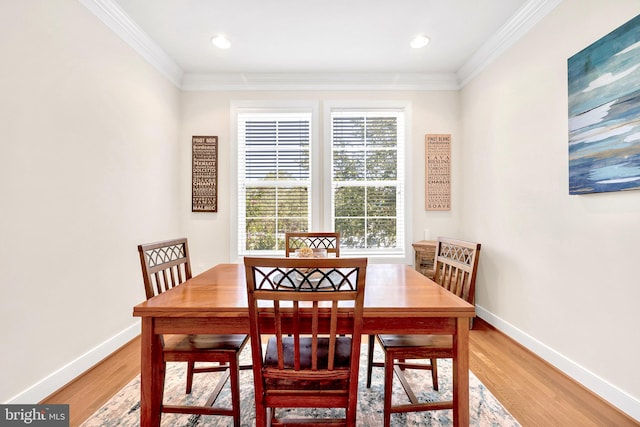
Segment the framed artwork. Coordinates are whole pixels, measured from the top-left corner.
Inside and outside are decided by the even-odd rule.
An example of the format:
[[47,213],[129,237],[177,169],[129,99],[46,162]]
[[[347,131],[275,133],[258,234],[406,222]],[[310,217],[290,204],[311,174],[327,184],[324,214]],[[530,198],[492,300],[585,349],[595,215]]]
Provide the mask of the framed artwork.
[[581,194],[640,189],[640,14],[568,59],[569,177],[569,194]]
[[451,134],[427,134],[425,137],[425,210],[451,210],[450,164],[451,158]]
[[192,136],[192,212],[217,212],[217,192],[218,148],[218,136]]

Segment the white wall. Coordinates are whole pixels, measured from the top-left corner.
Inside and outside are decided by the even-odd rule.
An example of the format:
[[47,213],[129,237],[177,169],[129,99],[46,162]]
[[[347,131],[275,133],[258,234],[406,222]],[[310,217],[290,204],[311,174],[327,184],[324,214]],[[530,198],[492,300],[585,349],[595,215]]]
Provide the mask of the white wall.
[[136,245],[146,241],[176,236],[180,229],[178,201],[178,149],[179,91],[167,81],[76,0],[25,0],[0,2],[0,60],[0,205],[0,342],[0,402],[36,403],[139,332],[138,321],[132,317],[132,307],[144,298]]
[[636,368],[640,346],[638,327],[638,305],[640,290],[637,268],[640,252],[640,191],[570,196],[568,191],[567,59],[582,49],[640,13],[640,3],[636,0],[565,0],[519,42],[462,90],[464,155],[462,232],[482,243],[476,299],[481,314],[525,344],[635,417],[640,420],[640,371]]
[[[232,101],[305,101],[317,103],[322,116],[325,102],[342,101],[379,101],[383,100],[406,101],[411,104],[412,116],[411,153],[410,157],[412,173],[408,180],[412,202],[411,217],[412,241],[424,239],[424,229],[429,229],[433,238],[442,235],[458,236],[462,201],[461,155],[462,151],[459,134],[460,125],[459,96],[458,91],[372,92],[342,92],[320,91],[296,92],[257,91],[253,92],[184,92],[182,96],[181,145],[181,187],[183,191],[181,206],[189,206],[191,178],[191,135],[217,135],[219,139],[219,186],[218,213],[191,213],[190,208],[186,210],[185,234],[189,236],[193,268],[196,273],[221,262],[231,262],[229,242],[235,231],[230,229],[231,195],[231,162],[236,161],[230,158],[231,145],[230,126],[230,107]],[[452,211],[424,211],[424,138],[427,133],[452,133],[453,186]],[[325,138],[323,125],[320,123],[319,138],[320,142]],[[409,260],[413,258],[411,246],[408,247]]]

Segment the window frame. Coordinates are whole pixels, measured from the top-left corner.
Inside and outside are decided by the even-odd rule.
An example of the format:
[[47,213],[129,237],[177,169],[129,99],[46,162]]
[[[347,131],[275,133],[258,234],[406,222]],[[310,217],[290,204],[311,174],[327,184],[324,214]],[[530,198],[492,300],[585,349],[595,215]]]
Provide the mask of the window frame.
[[339,112],[402,112],[404,116],[404,151],[402,155],[404,163],[403,192],[400,196],[403,200],[404,210],[404,229],[400,246],[394,251],[341,248],[341,252],[348,256],[368,256],[373,262],[383,263],[387,262],[392,263],[402,262],[407,263],[412,263],[409,247],[411,240],[411,216],[412,208],[410,195],[411,191],[409,176],[411,176],[411,103],[407,101],[329,101],[324,103],[324,124],[323,159],[327,160],[321,165],[328,185],[323,185],[323,199],[327,201],[323,206],[323,219],[328,230],[333,230],[332,181],[333,168],[332,159],[332,112]]
[[291,102],[285,101],[232,101],[231,106],[231,162],[231,216],[230,220],[231,226],[230,241],[231,259],[239,259],[246,255],[273,256],[281,255],[285,250],[261,251],[245,251],[239,247],[240,242],[239,235],[239,166],[239,141],[238,128],[239,122],[238,118],[240,114],[249,114],[310,113],[311,118],[310,149],[310,190],[311,198],[309,207],[311,220],[310,227],[321,227],[317,205],[321,196],[316,176],[319,170],[319,148],[318,107],[317,103],[295,101]]
[[[374,263],[412,263],[410,242],[412,218],[411,190],[411,165],[412,153],[411,122],[412,114],[410,101],[323,101],[322,124],[320,113],[319,101],[231,101],[230,116],[231,139],[230,150],[231,165],[230,176],[230,260],[240,260],[245,254],[239,249],[238,192],[238,113],[311,112],[310,166],[311,170],[311,231],[333,231],[332,216],[332,189],[331,114],[332,110],[375,111],[400,111],[404,113],[404,197],[404,233],[402,245],[396,252],[357,250],[343,250],[347,256],[367,256]],[[284,251],[261,251],[256,253],[266,256],[281,256]]]

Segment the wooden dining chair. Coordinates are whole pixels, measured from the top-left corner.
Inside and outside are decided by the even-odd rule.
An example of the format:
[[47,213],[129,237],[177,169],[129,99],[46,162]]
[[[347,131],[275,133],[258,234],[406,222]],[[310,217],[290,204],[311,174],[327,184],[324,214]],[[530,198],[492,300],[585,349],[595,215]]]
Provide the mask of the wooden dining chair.
[[[163,362],[187,362],[186,394],[191,393],[194,373],[219,372],[223,373],[207,402],[202,406],[190,406],[162,405],[162,412],[191,414],[232,416],[236,427],[240,426],[239,355],[249,339],[249,335],[178,335],[163,335]],[[146,296],[149,299],[179,285],[192,277],[187,238],[178,239],[139,245],[138,248],[142,270]],[[212,406],[229,378],[231,393],[231,408],[217,407]],[[217,365],[196,366],[196,362],[215,362]]]
[[285,256],[288,257],[298,249],[307,247],[313,249],[326,249],[328,254],[333,254],[338,258],[340,255],[340,232],[289,232],[285,234]]
[[[253,258],[247,257],[244,261],[246,274],[256,406],[256,426],[306,425],[317,426],[335,425],[354,427],[356,422],[356,410],[364,293],[367,258]],[[337,418],[291,419],[283,408],[343,408]]]
[[[371,386],[372,366],[384,367],[384,426],[389,427],[392,413],[427,411],[453,408],[453,401],[437,402],[420,402],[403,372],[408,369],[431,370],[433,390],[438,390],[437,358],[453,358],[452,335],[403,335],[385,334],[376,336],[370,335],[368,346],[367,387]],[[434,281],[454,294],[474,305],[476,275],[481,244],[441,237],[437,241],[435,257],[435,266]],[[394,372],[402,386],[410,403],[399,405],[392,405],[392,388]],[[376,340],[381,347],[385,356],[384,362],[373,362],[374,343]],[[429,360],[428,364],[418,360]]]

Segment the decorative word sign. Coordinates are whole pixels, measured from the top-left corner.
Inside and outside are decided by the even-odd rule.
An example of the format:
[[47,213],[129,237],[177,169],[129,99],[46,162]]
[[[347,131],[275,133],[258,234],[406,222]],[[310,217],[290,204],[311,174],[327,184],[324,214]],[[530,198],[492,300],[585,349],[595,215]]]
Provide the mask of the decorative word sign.
[[427,134],[425,137],[425,210],[450,210],[451,206],[450,171],[451,149],[451,134]]
[[217,212],[217,185],[218,153],[218,136],[192,136],[192,212]]

